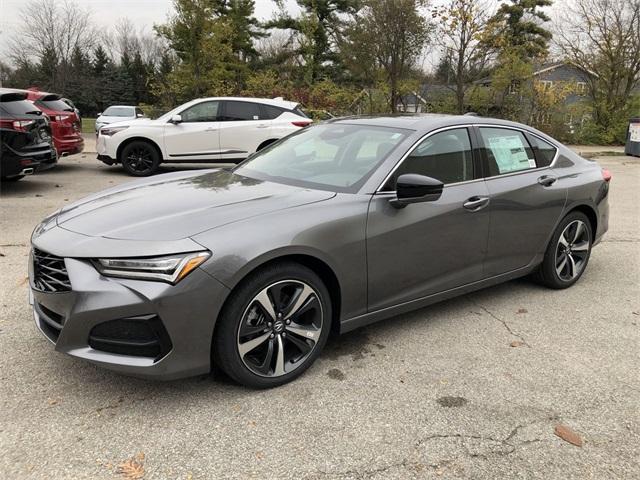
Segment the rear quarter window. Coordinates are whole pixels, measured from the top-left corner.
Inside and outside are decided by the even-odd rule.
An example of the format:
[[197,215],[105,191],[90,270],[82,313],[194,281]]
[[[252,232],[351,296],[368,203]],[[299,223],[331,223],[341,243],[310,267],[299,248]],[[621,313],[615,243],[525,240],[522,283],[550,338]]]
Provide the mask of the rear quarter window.
[[549,143],[535,136],[527,134],[528,139],[532,145],[538,167],[545,167],[550,165],[555,157],[557,152],[557,148]]
[[278,118],[284,111],[283,109],[274,106],[268,105],[262,105],[263,113],[265,119],[269,119],[269,120]]

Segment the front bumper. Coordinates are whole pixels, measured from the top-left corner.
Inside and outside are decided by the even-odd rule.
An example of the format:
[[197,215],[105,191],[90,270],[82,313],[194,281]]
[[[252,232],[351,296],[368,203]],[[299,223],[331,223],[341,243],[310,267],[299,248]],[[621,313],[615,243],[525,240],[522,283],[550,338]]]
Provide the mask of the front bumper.
[[[34,280],[34,263],[30,256],[29,267],[30,291],[29,299],[32,306],[36,325],[45,337],[55,345],[55,350],[115,371],[139,377],[167,380],[210,372],[212,334],[218,314],[229,290],[201,269],[196,269],[176,285],[159,282],[102,277],[87,258],[63,258],[71,287],[70,291],[45,292],[37,289]],[[96,327],[116,322],[153,322],[166,335],[161,340],[161,350],[148,355],[115,353],[104,349],[103,344],[95,342]]]

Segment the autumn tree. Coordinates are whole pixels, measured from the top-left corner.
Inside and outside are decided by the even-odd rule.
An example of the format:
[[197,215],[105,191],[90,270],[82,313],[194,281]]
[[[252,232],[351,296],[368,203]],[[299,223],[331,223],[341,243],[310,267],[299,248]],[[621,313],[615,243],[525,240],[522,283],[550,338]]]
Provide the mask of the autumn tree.
[[446,85],[453,79],[456,104],[458,113],[465,113],[465,95],[472,82],[487,74],[488,53],[480,41],[490,17],[489,5],[484,0],[450,0],[448,4],[434,9],[432,15],[437,21],[438,25],[436,39],[441,48],[442,56],[438,73],[440,77],[446,76]]
[[585,72],[585,79],[588,84],[588,93],[592,102],[595,123],[603,129],[611,128],[615,122],[621,118],[627,120],[625,112],[633,91],[640,81],[640,0],[575,0],[572,4],[568,5],[557,32],[557,43],[568,60]]
[[343,48],[350,50],[353,57],[357,57],[368,68],[376,68],[381,70],[389,90],[389,107],[392,112],[396,112],[400,99],[402,84],[407,78],[418,61],[429,38],[431,27],[420,13],[420,9],[427,6],[426,0],[364,0],[362,9],[355,19],[351,22],[347,31],[348,41]]

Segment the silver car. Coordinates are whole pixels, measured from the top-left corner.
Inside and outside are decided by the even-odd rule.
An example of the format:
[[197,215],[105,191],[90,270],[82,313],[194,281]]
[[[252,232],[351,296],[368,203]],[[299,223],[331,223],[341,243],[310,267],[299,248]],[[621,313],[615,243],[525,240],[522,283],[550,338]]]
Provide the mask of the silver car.
[[130,120],[134,120],[140,118],[146,118],[146,117],[143,111],[140,107],[121,105],[115,105],[109,107],[102,112],[98,114],[95,124],[95,129],[96,135],[102,127],[112,123]]
[[205,170],[171,173],[118,186],[69,205],[46,218],[33,232],[29,278],[36,325],[59,351],[120,372],[147,377],[170,379],[209,372],[214,363],[239,382],[258,389],[287,383],[305,371],[320,354],[331,331],[344,332],[449,298],[530,274],[546,286],[559,289],[573,285],[585,271],[592,248],[608,230],[609,173],[544,134],[524,125],[486,118],[458,116],[401,117],[347,118],[305,128],[262,150],[232,170]]

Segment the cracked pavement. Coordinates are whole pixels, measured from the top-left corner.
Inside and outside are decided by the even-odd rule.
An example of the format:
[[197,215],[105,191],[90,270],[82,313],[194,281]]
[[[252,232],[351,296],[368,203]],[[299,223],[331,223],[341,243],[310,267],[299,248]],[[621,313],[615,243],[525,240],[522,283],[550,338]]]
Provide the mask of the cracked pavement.
[[[87,194],[131,179],[118,170],[100,164],[90,154],[63,158],[58,169],[0,187],[0,301],[0,477],[15,479],[124,479],[117,466],[134,456],[144,466],[144,479],[274,478],[325,479],[523,478],[527,479],[640,478],[640,208],[640,159],[618,156],[598,160],[613,172],[610,229],[602,244],[595,248],[585,275],[577,285],[567,291],[549,291],[526,280],[514,281],[419,310],[330,340],[320,360],[297,382],[271,391],[248,391],[219,376],[206,376],[159,384],[121,376],[57,353],[35,329],[27,303],[26,264],[30,231],[48,213]],[[584,440],[582,448],[569,444],[553,433],[557,424],[568,426]]]

